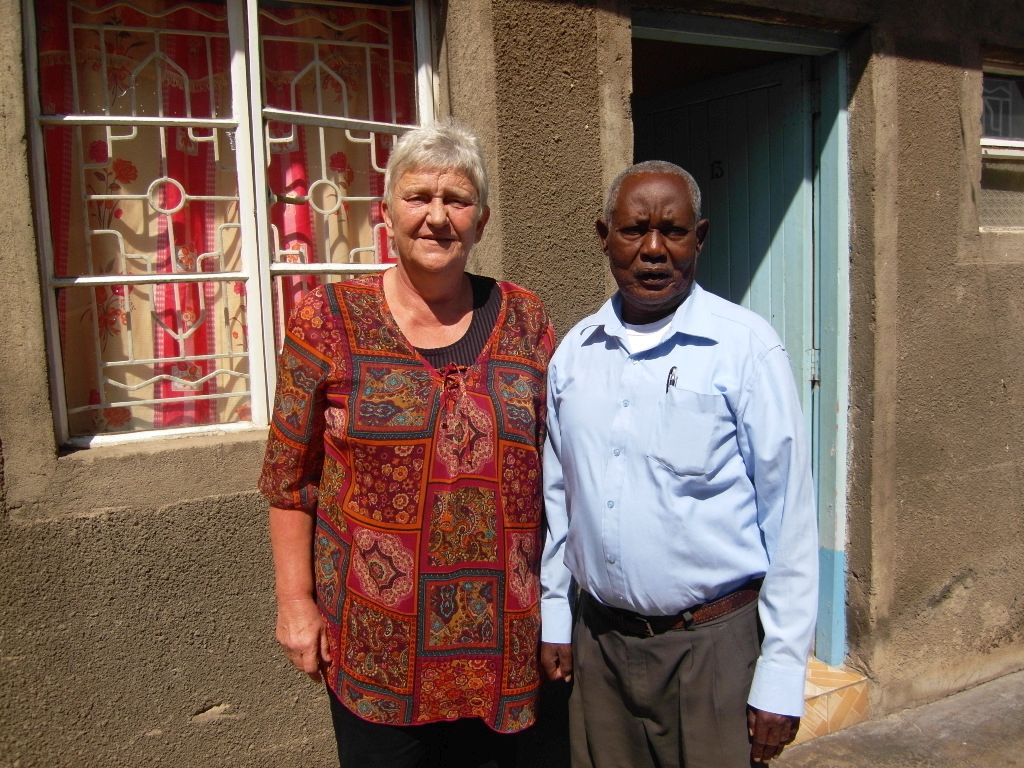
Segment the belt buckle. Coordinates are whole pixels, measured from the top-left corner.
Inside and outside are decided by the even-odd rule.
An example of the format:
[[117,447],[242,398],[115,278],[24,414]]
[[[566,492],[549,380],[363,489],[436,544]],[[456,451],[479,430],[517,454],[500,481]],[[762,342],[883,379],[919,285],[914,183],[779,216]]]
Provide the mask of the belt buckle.
[[642,625],[645,632],[645,637],[654,637],[655,635],[654,629],[651,623],[647,617],[640,615],[636,615],[636,617]]

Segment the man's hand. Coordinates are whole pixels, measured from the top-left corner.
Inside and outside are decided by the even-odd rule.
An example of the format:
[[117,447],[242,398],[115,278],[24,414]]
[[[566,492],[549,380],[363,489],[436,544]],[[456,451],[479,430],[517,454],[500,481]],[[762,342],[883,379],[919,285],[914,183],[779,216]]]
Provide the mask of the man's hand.
[[565,643],[550,643],[542,642],[540,648],[540,660],[541,668],[549,680],[562,680],[567,683],[571,682],[573,669],[573,657],[571,644]]
[[781,753],[784,747],[795,739],[800,721],[799,717],[775,714],[747,706],[748,733],[751,741],[751,763],[766,763]]
[[278,601],[278,612],[276,636],[278,642],[293,665],[315,681],[321,681],[320,666],[331,661],[325,627],[315,602],[312,598],[308,598],[282,599]]

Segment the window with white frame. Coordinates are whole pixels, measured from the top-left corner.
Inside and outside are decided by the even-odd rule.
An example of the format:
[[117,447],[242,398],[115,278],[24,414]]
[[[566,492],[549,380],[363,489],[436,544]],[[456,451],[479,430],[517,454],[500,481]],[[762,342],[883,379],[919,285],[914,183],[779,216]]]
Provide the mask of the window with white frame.
[[286,317],[299,295],[322,282],[385,267],[390,261],[379,205],[386,160],[395,136],[433,114],[431,76],[427,59],[426,0],[363,2],[232,0],[26,0],[30,109],[39,242],[57,429],[62,443],[88,444],[111,439],[266,425],[274,383],[274,362]]
[[982,123],[982,166],[981,193],[978,207],[980,227],[985,230],[1024,231],[1024,75],[1007,71],[986,71],[983,76]]

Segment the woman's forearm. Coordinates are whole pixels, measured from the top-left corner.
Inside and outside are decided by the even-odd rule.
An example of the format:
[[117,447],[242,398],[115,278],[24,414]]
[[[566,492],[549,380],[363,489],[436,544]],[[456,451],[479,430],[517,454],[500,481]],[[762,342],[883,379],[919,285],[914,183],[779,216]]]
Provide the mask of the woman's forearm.
[[312,557],[315,520],[313,515],[302,510],[282,509],[271,505],[269,516],[270,537],[274,563],[276,596],[279,602],[314,597],[314,581]]
[[321,680],[321,668],[331,660],[328,642],[322,619],[315,602],[313,566],[313,540],[315,521],[312,515],[303,511],[278,508],[271,506],[270,511],[270,536],[273,554],[278,614],[277,619],[276,637],[292,664],[315,680]]

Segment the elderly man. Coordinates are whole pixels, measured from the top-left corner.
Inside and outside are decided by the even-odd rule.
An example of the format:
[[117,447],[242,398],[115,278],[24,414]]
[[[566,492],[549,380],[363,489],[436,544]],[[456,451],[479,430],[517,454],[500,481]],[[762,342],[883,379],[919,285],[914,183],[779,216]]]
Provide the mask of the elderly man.
[[[816,520],[807,441],[788,357],[775,331],[760,316],[702,290],[694,281],[698,258],[710,224],[700,217],[700,192],[692,176],[674,164],[652,161],[629,167],[611,185],[603,219],[595,224],[619,292],[567,334],[551,361],[548,376],[548,432],[544,465],[548,530],[542,564],[542,666],[549,679],[573,680],[570,704],[573,768],[744,768],[771,760],[795,737],[803,707],[803,687],[817,604]],[[578,595],[574,622],[570,595]]]

